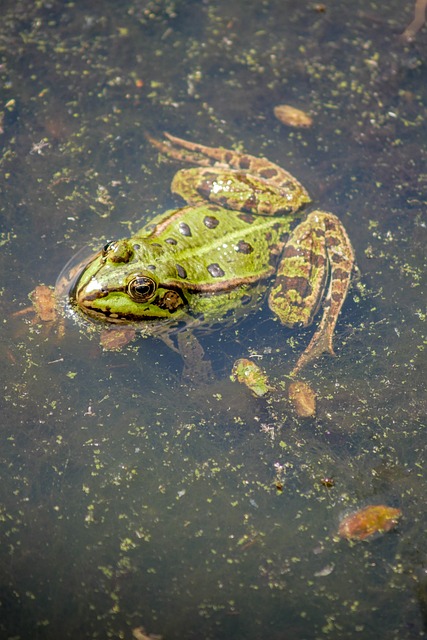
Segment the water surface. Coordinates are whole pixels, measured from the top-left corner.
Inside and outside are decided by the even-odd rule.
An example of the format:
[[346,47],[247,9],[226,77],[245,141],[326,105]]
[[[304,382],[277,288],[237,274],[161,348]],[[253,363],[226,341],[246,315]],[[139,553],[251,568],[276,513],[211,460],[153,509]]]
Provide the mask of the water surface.
[[[421,30],[412,44],[398,38],[412,16],[413,4],[331,1],[323,5],[286,0],[181,1],[27,2],[3,0],[0,30],[1,212],[2,399],[0,521],[1,538],[0,629],[3,638],[130,638],[139,626],[166,639],[201,638],[223,640],[351,638],[404,640],[425,637],[427,625],[425,426],[425,316],[427,31]],[[214,146],[232,146],[266,156],[293,172],[307,187],[316,205],[342,218],[355,248],[360,274],[342,311],[335,341],[337,358],[324,358],[304,373],[319,397],[316,419],[299,419],[285,400],[272,403],[255,399],[228,378],[235,357],[254,354],[273,379],[284,381],[313,331],[289,332],[263,310],[238,325],[203,337],[203,345],[214,364],[216,379],[195,390],[181,382],[182,361],[157,339],[139,339],[118,353],[102,351],[97,334],[68,318],[64,339],[27,316],[13,316],[29,305],[28,293],[41,283],[53,285],[64,264],[84,245],[98,246],[134,230],[158,213],[178,204],[168,188],[177,165],[162,162],[144,137],[145,132],[160,136],[163,130]],[[340,517],[365,505],[382,503],[401,508],[404,516],[396,531],[361,544],[336,539]],[[286,103],[310,112],[315,124],[305,131],[286,127],[274,118],[273,106]]]

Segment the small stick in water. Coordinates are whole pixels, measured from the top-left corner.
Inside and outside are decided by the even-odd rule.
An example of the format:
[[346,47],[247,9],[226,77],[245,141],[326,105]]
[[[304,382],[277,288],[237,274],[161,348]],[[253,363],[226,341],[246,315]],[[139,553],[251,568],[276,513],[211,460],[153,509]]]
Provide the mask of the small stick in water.
[[421,29],[425,22],[426,18],[427,0],[416,0],[414,14],[414,18],[412,22],[408,25],[404,31],[401,36],[403,40],[409,42],[413,41],[417,32]]

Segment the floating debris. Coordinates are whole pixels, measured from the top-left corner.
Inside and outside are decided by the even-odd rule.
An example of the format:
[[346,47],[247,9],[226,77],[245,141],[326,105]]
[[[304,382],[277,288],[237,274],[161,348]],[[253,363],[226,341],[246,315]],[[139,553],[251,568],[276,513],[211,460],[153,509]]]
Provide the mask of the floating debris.
[[363,540],[375,534],[387,532],[395,528],[402,514],[400,509],[389,507],[385,505],[370,505],[345,517],[340,523],[338,532],[340,536],[349,540]]
[[293,107],[289,105],[279,105],[274,108],[274,114],[277,119],[282,123],[288,126],[296,128],[307,128],[311,127],[313,123],[313,119],[305,112],[297,108]]
[[320,482],[324,487],[329,488],[333,488],[335,485],[335,481],[333,477],[324,477],[320,479]]
[[33,304],[36,315],[42,322],[53,322],[57,320],[56,301],[53,289],[46,285],[38,285],[29,295],[30,299]]
[[334,571],[335,567],[334,563],[330,563],[332,564],[327,565],[322,569],[314,573],[315,578],[316,577],[325,577],[329,575]]
[[54,289],[46,285],[38,285],[29,295],[32,305],[13,313],[11,317],[18,317],[26,315],[33,314],[33,318],[31,320],[32,324],[42,323],[47,330],[55,329],[59,337],[63,338],[65,330],[63,320],[59,315],[56,305],[57,301]]
[[290,383],[288,392],[289,398],[296,412],[299,417],[313,417],[316,412],[316,394],[306,382],[300,381]]
[[264,371],[256,364],[251,360],[242,358],[235,361],[230,379],[233,381],[237,381],[245,385],[255,396],[262,397],[274,388],[269,383],[268,378]]
[[143,626],[132,629],[132,634],[135,639],[136,640],[162,640],[162,636],[161,635],[153,634],[147,634]]
[[427,4],[427,0],[416,0],[414,12],[414,18],[411,23],[407,26],[401,36],[404,41],[409,42],[413,41],[418,31],[422,28],[425,23],[426,17]]

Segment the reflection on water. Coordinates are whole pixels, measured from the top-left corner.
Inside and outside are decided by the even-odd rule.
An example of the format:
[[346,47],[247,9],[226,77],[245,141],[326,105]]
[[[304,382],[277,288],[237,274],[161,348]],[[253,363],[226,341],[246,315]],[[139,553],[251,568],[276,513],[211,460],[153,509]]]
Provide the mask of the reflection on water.
[[[256,639],[261,638],[418,638],[426,632],[425,475],[425,294],[426,124],[425,32],[421,30],[412,44],[398,39],[414,7],[393,2],[381,7],[365,2],[305,6],[293,1],[199,3],[188,1],[88,4],[78,8],[72,3],[5,2],[0,30],[1,120],[1,184],[2,362],[1,533],[0,630],[4,638],[130,638],[137,627],[166,638]],[[331,210],[342,218],[354,245],[361,274],[341,314],[336,337],[337,359],[324,358],[304,374],[318,396],[317,418],[297,418],[284,399],[256,399],[228,377],[235,357],[253,356],[275,381],[283,381],[310,338],[310,331],[289,332],[261,311],[237,326],[200,337],[216,371],[216,380],[192,390],[181,381],[181,359],[158,340],[140,338],[117,353],[100,348],[98,332],[65,317],[65,337],[26,316],[12,315],[29,305],[27,294],[42,282],[52,286],[66,261],[83,246],[101,246],[109,239],[122,236],[178,202],[168,192],[175,165],[161,163],[143,135],[166,130],[214,145],[237,145],[256,155],[266,155],[292,171],[308,187],[316,206]],[[370,541],[354,542],[338,539],[339,522],[352,512],[377,503],[403,511],[397,528]],[[313,117],[310,129],[291,129],[274,119],[273,106],[288,103]]]

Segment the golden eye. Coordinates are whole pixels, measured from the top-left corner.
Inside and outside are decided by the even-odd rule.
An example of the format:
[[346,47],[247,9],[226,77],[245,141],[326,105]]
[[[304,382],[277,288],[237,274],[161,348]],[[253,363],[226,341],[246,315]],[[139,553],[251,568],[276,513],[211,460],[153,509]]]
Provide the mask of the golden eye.
[[127,286],[128,295],[136,302],[144,302],[151,298],[155,291],[157,286],[155,281],[151,278],[144,276],[134,276],[130,281]]

